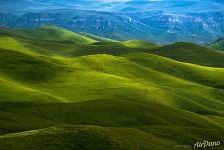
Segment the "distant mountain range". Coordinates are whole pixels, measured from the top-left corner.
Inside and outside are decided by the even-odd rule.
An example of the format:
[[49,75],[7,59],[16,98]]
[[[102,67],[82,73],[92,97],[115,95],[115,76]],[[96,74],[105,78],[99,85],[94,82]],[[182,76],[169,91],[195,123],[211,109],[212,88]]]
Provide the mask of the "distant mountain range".
[[7,13],[0,13],[0,25],[4,27],[25,28],[35,28],[43,25],[50,24],[56,25],[73,31],[80,32],[84,32],[108,38],[119,40],[139,39],[158,43],[162,44],[173,43],[179,41],[184,41],[197,43],[202,44],[206,44],[211,42],[215,40],[224,35],[224,13],[218,12],[195,13],[175,14],[176,13],[168,14],[161,12],[157,11],[141,13],[121,13],[105,12],[89,10],[48,10],[50,11],[35,12],[31,12],[20,15],[14,15]]
[[68,0],[59,1],[55,0],[48,0],[44,1],[40,0],[32,1],[28,0],[8,1],[0,1],[0,9],[2,13],[0,15],[0,25],[5,27],[26,28],[33,28],[48,24],[56,25],[77,32],[84,32],[107,38],[118,40],[123,40],[136,39],[145,40],[162,44],[166,44],[183,41],[192,42],[199,44],[207,44],[212,42],[219,38],[224,36],[224,2],[219,0],[214,1],[208,0],[185,0],[181,1],[173,0],[123,0],[119,1],[91,0],[76,1]]

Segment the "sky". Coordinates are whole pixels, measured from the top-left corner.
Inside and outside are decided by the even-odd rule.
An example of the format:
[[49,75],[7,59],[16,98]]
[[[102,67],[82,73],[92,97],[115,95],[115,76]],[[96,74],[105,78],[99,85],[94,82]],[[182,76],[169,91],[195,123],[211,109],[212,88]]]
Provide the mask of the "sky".
[[147,10],[157,10],[168,11],[172,10],[177,11],[175,10],[182,11],[180,10],[187,11],[201,11],[205,10],[214,11],[223,11],[224,13],[224,0],[0,0],[0,12],[7,12],[30,11],[37,11],[47,9],[86,9],[90,10],[111,11],[120,11],[125,8],[135,8],[135,10],[140,10],[138,11]]

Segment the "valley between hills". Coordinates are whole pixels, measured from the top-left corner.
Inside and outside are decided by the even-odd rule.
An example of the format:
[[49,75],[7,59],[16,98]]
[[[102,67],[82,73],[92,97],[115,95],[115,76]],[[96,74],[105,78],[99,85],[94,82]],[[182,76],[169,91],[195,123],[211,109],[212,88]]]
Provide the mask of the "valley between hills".
[[[194,149],[194,144],[199,141],[223,141],[224,137],[224,54],[222,50],[214,50],[212,45],[207,47],[181,42],[169,45],[159,45],[138,40],[116,41],[88,34],[72,32],[55,26],[45,26],[35,29],[14,29],[0,28],[0,150],[90,150],[165,150],[184,149]],[[218,150],[224,149],[224,142],[220,146],[214,147]]]

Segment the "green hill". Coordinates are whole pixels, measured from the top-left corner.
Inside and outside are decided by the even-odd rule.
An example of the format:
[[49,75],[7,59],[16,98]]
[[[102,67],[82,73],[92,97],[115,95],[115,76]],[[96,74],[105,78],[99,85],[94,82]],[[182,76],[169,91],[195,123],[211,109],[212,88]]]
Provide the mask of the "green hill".
[[69,31],[59,27],[53,26],[43,26],[43,27],[36,29],[22,29],[24,30],[18,29],[7,29],[1,30],[0,34],[2,35],[3,34],[24,38],[28,39],[37,40],[45,40],[64,41],[70,41],[76,43],[88,44],[96,42],[95,40],[89,38],[78,34],[74,32]]
[[213,43],[209,45],[208,44],[208,48],[217,50],[222,51],[224,51],[224,38],[220,38],[222,39],[219,39]]
[[[136,41],[135,46],[130,45],[130,41],[124,42],[119,42],[108,39],[96,38],[98,41],[93,40],[89,38],[61,28],[52,26],[45,26],[37,29],[28,30],[10,29],[0,29],[0,48],[5,49],[9,49],[18,51],[29,54],[36,55],[41,55],[39,54],[54,56],[62,55],[68,57],[81,56],[97,54],[104,54],[121,55],[136,52],[136,51],[141,52],[146,52],[147,50],[145,48],[148,44],[150,48],[157,46],[146,42]],[[9,44],[3,44],[7,42]]]
[[122,44],[128,47],[133,48],[142,48],[140,49],[144,48],[151,49],[149,48],[154,48],[158,47],[158,45],[151,43],[143,41],[137,40],[131,40],[127,41],[121,42]]
[[82,33],[78,33],[84,36],[95,40],[101,42],[119,42],[115,40],[102,37],[87,33],[81,32]]
[[216,68],[200,66],[198,65],[180,62],[164,57],[158,56],[153,54],[143,53],[133,53],[135,54],[131,54],[125,55],[126,58],[139,64],[144,66],[173,76],[194,82],[199,83],[206,86],[212,86],[212,87],[224,89],[223,85],[224,83],[221,79],[224,73],[224,69],[220,68]]
[[[32,150],[49,149],[59,150],[64,149],[69,150],[80,149],[87,150],[91,149],[96,150],[101,149],[120,150],[129,149],[127,150],[146,149],[161,149],[172,150],[176,147],[175,149],[183,149],[179,148],[181,144],[191,144],[192,140],[188,140],[195,136],[195,140],[203,139],[204,135],[199,132],[197,128],[173,128],[169,127],[165,128],[161,127],[147,127],[135,129],[133,128],[109,127],[87,126],[61,126],[57,127],[53,127],[44,129],[12,134],[10,135],[5,135],[1,137],[0,145],[5,147],[7,149],[13,149],[16,144],[18,149],[28,149]],[[206,130],[213,134],[207,139],[217,139],[222,138],[218,133],[223,134],[223,131],[219,130]],[[166,132],[170,135],[164,138],[162,134]],[[221,146],[217,149],[221,150],[224,146]],[[176,141],[169,139],[171,138],[176,138]],[[188,147],[184,149],[192,149]],[[182,134],[186,132],[189,134]],[[178,135],[179,139],[175,137]],[[138,143],[137,146],[134,142]],[[50,146],[49,143],[53,143]],[[25,145],[22,143],[27,143]]]
[[175,43],[175,44],[163,46],[163,47],[156,48],[151,50],[150,52],[154,54],[170,58],[178,61],[196,64],[206,66],[224,67],[224,53],[219,51],[212,50],[205,47],[189,43]]
[[[44,30],[40,29],[29,30],[29,34],[24,34],[23,30],[18,30],[14,33],[9,29],[1,31],[0,44],[0,149],[12,150],[21,149],[44,149],[48,150],[65,149],[109,149],[113,150],[160,149],[177,149],[182,145],[189,145],[187,149],[193,149],[193,144],[202,140],[216,141],[224,138],[224,69],[214,67],[222,64],[221,60],[223,53],[190,44],[178,43],[175,50],[172,45],[160,47],[153,44],[138,41],[116,42],[109,41],[79,42],[66,38],[54,38],[48,34],[42,39],[36,35],[38,30]],[[49,27],[59,34],[70,32],[56,27]],[[210,55],[211,59],[206,59],[205,55]],[[223,144],[216,149],[224,149]],[[202,63],[207,66],[197,65]]]
[[56,40],[71,41],[75,43],[89,44],[95,42],[97,42],[96,41],[89,38],[85,37],[73,32],[66,30],[65,29],[53,26],[43,26],[43,27],[39,29],[33,30],[31,32],[26,30],[23,30],[23,33],[29,37],[31,37],[35,39],[50,40]]

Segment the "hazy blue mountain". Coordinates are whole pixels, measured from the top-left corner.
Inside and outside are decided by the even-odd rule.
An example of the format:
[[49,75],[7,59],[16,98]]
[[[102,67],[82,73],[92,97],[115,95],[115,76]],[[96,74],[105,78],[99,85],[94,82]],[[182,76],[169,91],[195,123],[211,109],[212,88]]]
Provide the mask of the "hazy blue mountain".
[[123,0],[119,1],[101,0],[60,0],[7,0],[9,1],[3,0],[0,3],[0,9],[2,13],[0,15],[0,26],[23,28],[32,28],[41,26],[47,24],[52,24],[66,28],[78,32],[84,32],[118,40],[139,39],[160,43],[171,43],[179,41],[185,41],[203,44],[209,43],[224,35],[224,1],[218,0],[184,0],[180,1],[174,0]]

